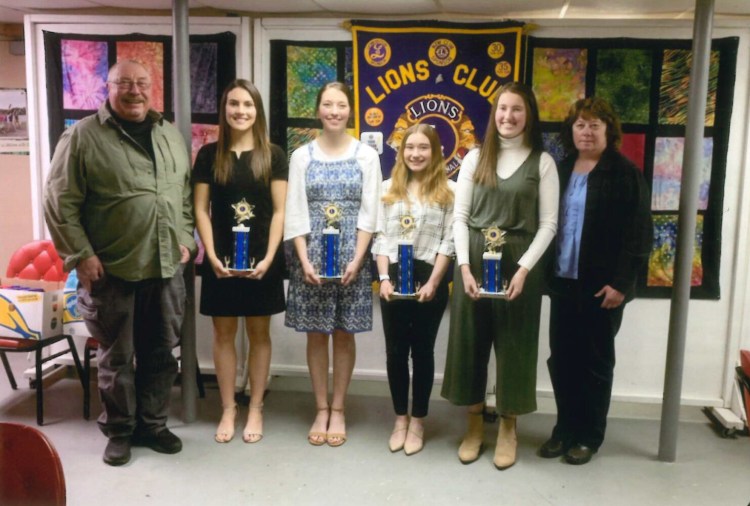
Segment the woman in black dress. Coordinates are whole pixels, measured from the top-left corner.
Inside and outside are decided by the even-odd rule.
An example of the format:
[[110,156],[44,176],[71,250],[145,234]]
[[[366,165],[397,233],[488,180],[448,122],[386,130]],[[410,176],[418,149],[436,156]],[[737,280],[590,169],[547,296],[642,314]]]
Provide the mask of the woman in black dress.
[[[262,405],[271,359],[270,316],[285,311],[283,287],[284,259],[280,245],[282,238],[288,171],[287,158],[280,148],[270,143],[265,115],[260,94],[252,83],[239,78],[228,86],[221,99],[218,142],[205,145],[197,154],[194,170],[194,196],[196,225],[206,253],[204,262],[200,312],[212,317],[214,332],[213,355],[223,410],[215,436],[216,442],[227,443],[233,438],[237,406],[235,402],[235,384],[237,360],[235,345],[239,317],[244,317],[250,348],[248,361],[251,395],[248,417],[242,438],[245,443],[259,442],[263,435]],[[254,270],[247,272],[229,271],[234,249],[233,227],[239,225],[249,226],[249,256]]]

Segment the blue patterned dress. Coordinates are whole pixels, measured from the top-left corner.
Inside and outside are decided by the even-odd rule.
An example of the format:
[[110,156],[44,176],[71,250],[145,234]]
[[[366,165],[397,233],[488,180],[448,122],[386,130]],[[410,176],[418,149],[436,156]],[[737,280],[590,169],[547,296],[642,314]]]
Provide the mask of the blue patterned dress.
[[[371,274],[367,265],[361,269],[355,281],[346,287],[336,283],[328,283],[318,286],[305,284],[299,259],[294,255],[290,271],[290,277],[285,325],[298,331],[332,333],[336,328],[351,333],[369,331],[372,327],[372,299]],[[354,257],[356,247],[358,215],[362,199],[363,183],[362,169],[356,159],[359,143],[351,157],[345,160],[325,161],[314,159],[312,142],[308,147],[311,159],[305,173],[305,182],[311,231],[307,238],[308,258],[318,271],[322,263],[322,231],[326,226],[324,207],[331,202],[337,204],[343,213],[340,223],[340,269],[343,274],[347,265]]]

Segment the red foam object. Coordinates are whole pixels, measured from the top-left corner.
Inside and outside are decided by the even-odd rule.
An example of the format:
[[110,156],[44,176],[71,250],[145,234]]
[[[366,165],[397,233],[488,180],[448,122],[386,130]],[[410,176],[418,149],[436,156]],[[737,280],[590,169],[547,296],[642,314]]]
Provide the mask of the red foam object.
[[6,273],[6,277],[33,280],[40,280],[57,282],[67,280],[67,274],[63,269],[63,262],[57,253],[55,248],[52,242],[48,240],[39,240],[27,244],[18,249],[10,259]]

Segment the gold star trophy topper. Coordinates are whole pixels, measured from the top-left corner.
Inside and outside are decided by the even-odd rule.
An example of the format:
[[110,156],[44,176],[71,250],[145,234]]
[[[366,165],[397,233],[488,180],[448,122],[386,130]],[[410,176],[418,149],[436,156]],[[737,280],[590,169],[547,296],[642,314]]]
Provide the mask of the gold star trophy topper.
[[505,237],[506,231],[502,230],[498,226],[493,226],[482,230],[485,240],[485,250],[489,253],[499,253],[502,246],[506,243]]
[[342,217],[342,213],[341,209],[337,204],[333,203],[329,203],[325,205],[324,204],[323,209],[324,213],[327,227],[339,228],[339,223]]
[[235,204],[232,204],[232,207],[235,211],[235,219],[238,225],[245,221],[249,220],[255,216],[252,212],[255,206],[247,202],[244,197],[241,201]]
[[412,233],[416,226],[416,221],[413,216],[406,214],[408,215],[402,215],[400,219],[401,233],[402,238],[409,239]]

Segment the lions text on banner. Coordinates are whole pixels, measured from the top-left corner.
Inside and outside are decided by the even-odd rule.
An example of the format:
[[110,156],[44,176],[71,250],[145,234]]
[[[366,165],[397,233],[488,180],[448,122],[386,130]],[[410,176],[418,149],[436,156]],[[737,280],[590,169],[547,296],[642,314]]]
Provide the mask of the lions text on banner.
[[432,22],[381,23],[354,21],[352,25],[354,82],[356,107],[355,130],[362,140],[378,149],[385,178],[390,174],[404,131],[413,124],[422,122],[430,124],[439,131],[449,178],[454,176],[467,152],[481,143],[492,101],[503,83],[520,80],[522,73],[523,24],[515,22],[484,24],[461,24]]

